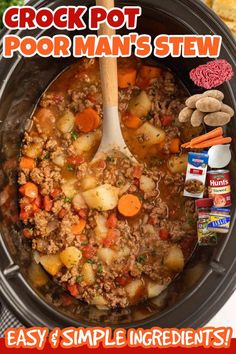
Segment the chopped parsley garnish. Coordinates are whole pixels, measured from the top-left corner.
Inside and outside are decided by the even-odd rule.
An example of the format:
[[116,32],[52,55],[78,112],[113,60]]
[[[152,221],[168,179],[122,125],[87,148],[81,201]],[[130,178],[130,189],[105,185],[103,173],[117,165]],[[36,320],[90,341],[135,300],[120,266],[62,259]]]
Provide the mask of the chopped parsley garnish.
[[91,264],[95,264],[95,261],[93,259],[89,259],[88,258],[87,263]]
[[50,153],[48,151],[43,158],[45,160],[49,159],[50,157]]
[[146,256],[145,255],[141,255],[137,257],[137,262],[140,263],[144,263],[146,260]]
[[78,283],[81,283],[83,279],[83,276],[78,276],[76,279],[77,284]]
[[71,165],[67,165],[67,170],[71,172],[75,171],[74,170],[74,167]]
[[103,270],[102,264],[99,264],[97,268],[97,274],[102,274]]
[[82,241],[81,246],[85,246],[88,245],[88,242],[83,242]]
[[107,156],[106,161],[106,162],[110,163],[114,163],[115,160],[113,156]]
[[150,114],[149,114],[144,118],[148,121],[149,121],[153,119],[153,116]]
[[73,131],[71,133],[71,138],[74,142],[76,140],[78,136],[77,132]]
[[65,197],[64,200],[65,203],[71,203],[72,202],[72,198]]

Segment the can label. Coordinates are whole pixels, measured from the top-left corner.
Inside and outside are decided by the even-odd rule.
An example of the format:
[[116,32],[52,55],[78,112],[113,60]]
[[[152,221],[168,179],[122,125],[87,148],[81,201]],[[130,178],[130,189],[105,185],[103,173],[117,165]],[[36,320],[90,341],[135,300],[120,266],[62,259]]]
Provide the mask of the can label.
[[217,243],[217,236],[215,232],[210,232],[212,231],[208,230],[208,215],[206,215],[206,217],[199,219],[197,224],[198,232],[197,231],[198,237],[198,244],[201,246],[215,246]]
[[230,220],[231,220],[230,216],[210,215],[209,219],[208,228],[217,232],[218,231],[223,231],[228,232],[230,227]]
[[208,172],[207,177],[208,192],[209,198],[212,198],[215,207],[227,207],[231,205],[231,193],[230,178],[229,171],[223,170],[219,171],[212,171]]

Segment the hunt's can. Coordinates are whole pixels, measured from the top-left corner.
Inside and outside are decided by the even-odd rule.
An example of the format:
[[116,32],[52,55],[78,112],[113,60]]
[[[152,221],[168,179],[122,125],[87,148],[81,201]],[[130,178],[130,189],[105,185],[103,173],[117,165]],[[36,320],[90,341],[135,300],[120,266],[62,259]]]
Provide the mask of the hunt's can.
[[230,176],[230,172],[227,170],[215,170],[213,171],[209,171],[207,174],[207,178],[208,194],[209,198],[212,198],[214,206],[219,208],[231,206],[231,195]]

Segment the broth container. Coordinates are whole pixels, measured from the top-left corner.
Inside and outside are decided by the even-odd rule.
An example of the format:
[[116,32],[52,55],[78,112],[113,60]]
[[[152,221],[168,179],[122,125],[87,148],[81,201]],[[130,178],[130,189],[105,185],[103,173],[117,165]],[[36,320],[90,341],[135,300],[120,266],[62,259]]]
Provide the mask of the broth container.
[[208,162],[208,153],[206,152],[201,153],[189,152],[188,157],[188,163],[185,183],[184,196],[196,198],[203,198],[205,187],[206,178]]

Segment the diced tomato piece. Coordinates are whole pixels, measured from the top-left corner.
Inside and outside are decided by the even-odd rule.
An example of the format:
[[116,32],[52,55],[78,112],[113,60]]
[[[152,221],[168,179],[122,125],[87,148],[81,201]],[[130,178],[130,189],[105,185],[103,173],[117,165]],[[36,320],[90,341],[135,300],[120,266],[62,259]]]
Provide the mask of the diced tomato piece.
[[24,210],[21,210],[19,217],[21,219],[19,220],[26,221],[29,219],[29,213]]
[[92,164],[93,167],[99,169],[104,170],[106,167],[106,162],[103,160],[99,160],[95,162]]
[[193,244],[194,240],[195,239],[187,237],[189,238],[186,238],[182,240],[181,239],[180,246],[183,252],[185,258],[187,258],[192,250],[193,246]]
[[49,210],[50,212],[53,206],[53,202],[50,198],[49,196],[45,196],[43,200],[43,204],[45,211],[49,212]]
[[106,224],[108,228],[113,229],[116,227],[117,223],[117,218],[115,213],[112,213],[108,218]]
[[82,251],[84,258],[89,259],[91,259],[94,255],[96,251],[95,248],[90,245],[84,247],[83,246]]
[[150,80],[148,79],[143,78],[139,77],[138,77],[136,81],[136,85],[141,89],[144,90],[149,86]]
[[67,162],[70,164],[74,165],[78,165],[84,163],[85,161],[84,157],[80,156],[72,155],[74,156],[70,156],[67,158]]
[[121,286],[125,286],[131,282],[133,278],[127,273],[128,274],[124,274],[115,278],[115,282]]
[[120,235],[120,231],[115,229],[110,229],[108,232],[106,237],[102,242],[105,247],[111,247],[113,245]]
[[39,194],[38,197],[34,199],[33,203],[40,209],[42,208],[42,198]]
[[71,305],[73,300],[72,299],[71,297],[67,295],[66,297],[66,295],[62,295],[61,298],[62,302],[64,306],[70,306]]
[[173,121],[173,117],[169,115],[164,115],[166,116],[162,116],[160,119],[163,126],[167,126],[171,125],[171,124]]
[[81,242],[87,242],[87,236],[82,234],[83,235],[79,235],[79,238]]
[[78,211],[78,215],[83,219],[86,220],[87,219],[88,213],[87,209],[81,209]]
[[54,199],[60,196],[61,192],[62,191],[58,188],[55,188],[50,194],[53,199]]
[[169,231],[167,229],[163,228],[161,228],[159,232],[160,239],[163,240],[168,240],[170,235],[169,236]]
[[66,209],[63,208],[59,211],[58,216],[60,219],[63,219],[67,212]]
[[152,217],[149,217],[148,222],[148,224],[154,225],[157,224],[157,220]]
[[140,179],[142,174],[142,170],[141,167],[137,166],[135,166],[133,170],[133,177],[137,179]]
[[25,188],[23,184],[19,189],[19,193],[24,196],[25,194]]
[[30,229],[25,228],[24,230],[23,228],[23,233],[24,237],[30,239],[33,235],[33,231]]
[[77,297],[79,293],[79,289],[77,284],[73,284],[75,285],[67,285],[67,288],[68,290],[72,296]]
[[139,187],[140,183],[140,179],[135,178],[133,181],[133,184],[138,187]]
[[87,97],[87,99],[94,103],[98,102],[97,101],[97,96],[94,94],[88,94]]

